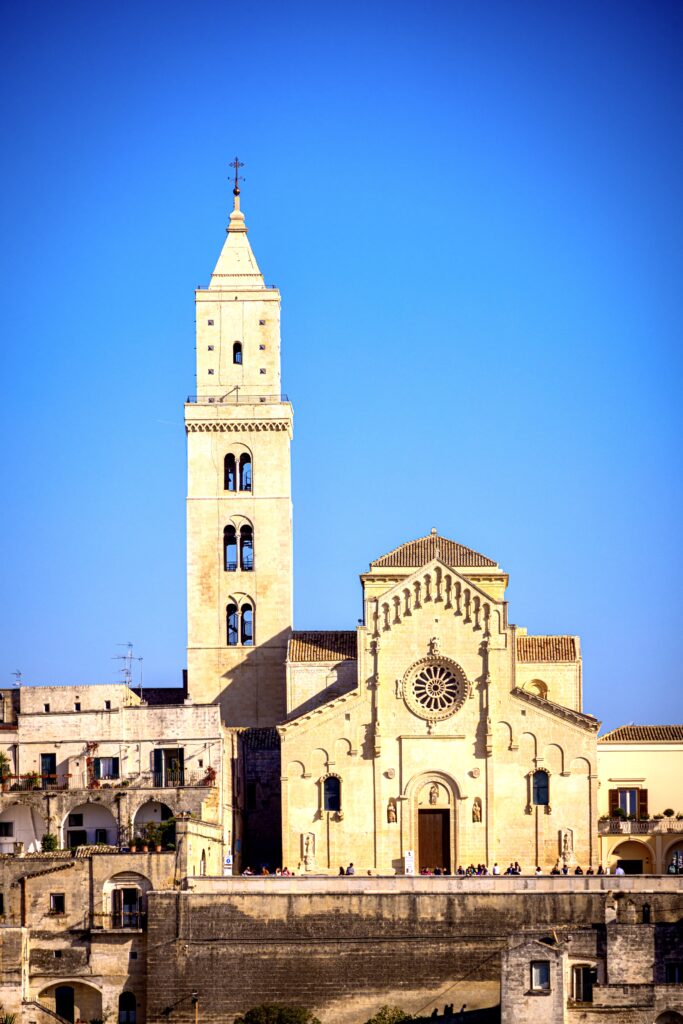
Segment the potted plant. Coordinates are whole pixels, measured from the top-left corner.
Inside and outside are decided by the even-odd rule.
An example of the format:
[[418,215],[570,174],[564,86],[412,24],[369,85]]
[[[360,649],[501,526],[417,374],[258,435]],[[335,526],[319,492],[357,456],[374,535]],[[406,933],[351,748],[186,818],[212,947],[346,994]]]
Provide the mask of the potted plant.
[[161,852],[162,846],[163,832],[161,826],[155,823],[151,822],[146,825],[144,830],[145,842],[151,846],[153,846],[156,852]]
[[32,790],[37,790],[40,786],[40,778],[39,774],[35,771],[31,771],[24,776],[26,783],[26,788]]
[[41,846],[42,852],[52,852],[58,850],[58,838],[55,834],[48,832],[42,835]]

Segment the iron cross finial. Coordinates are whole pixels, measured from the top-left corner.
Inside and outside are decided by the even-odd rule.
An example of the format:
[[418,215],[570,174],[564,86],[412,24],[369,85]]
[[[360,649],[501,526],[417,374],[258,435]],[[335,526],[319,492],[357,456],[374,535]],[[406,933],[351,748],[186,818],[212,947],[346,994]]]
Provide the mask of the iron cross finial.
[[238,182],[246,180],[239,174],[239,169],[243,167],[244,163],[239,161],[239,158],[236,156],[229,166],[234,169],[234,187],[233,191],[235,195],[239,195],[240,191]]

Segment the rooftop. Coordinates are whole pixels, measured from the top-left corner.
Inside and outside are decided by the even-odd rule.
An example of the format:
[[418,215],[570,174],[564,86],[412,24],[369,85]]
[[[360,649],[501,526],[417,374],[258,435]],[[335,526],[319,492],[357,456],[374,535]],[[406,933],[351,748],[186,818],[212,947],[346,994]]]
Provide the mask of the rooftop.
[[660,742],[664,743],[683,742],[683,724],[661,725],[641,725],[629,724],[614,729],[602,736],[598,737],[599,742],[613,743],[622,742]]
[[289,642],[288,651],[288,661],[293,662],[338,662],[344,660],[355,660],[357,656],[357,636],[355,631],[294,631]]
[[437,557],[452,568],[463,567],[498,567],[496,562],[477,552],[458,543],[443,537],[434,529],[426,536],[406,543],[371,562],[371,568],[392,567],[418,567],[427,563]]
[[533,636],[523,635],[517,637],[517,660],[522,663],[551,662],[573,662],[578,660],[576,637],[568,635],[550,636]]

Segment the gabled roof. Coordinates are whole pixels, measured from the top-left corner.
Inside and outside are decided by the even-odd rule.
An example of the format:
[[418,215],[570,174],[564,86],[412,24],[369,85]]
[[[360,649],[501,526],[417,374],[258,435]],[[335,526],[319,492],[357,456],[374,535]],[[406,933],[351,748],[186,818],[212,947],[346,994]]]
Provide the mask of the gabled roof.
[[438,535],[435,529],[427,536],[408,542],[371,562],[371,567],[419,567],[438,557],[451,568],[466,567],[497,567],[497,563],[483,555],[458,543]]
[[567,635],[555,636],[531,636],[523,635],[517,637],[517,658],[519,662],[572,662],[577,660],[577,652],[576,637]]
[[631,724],[618,727],[602,736],[598,737],[598,742],[683,742],[683,724],[663,725],[635,725]]
[[288,650],[288,661],[293,662],[338,662],[344,660],[355,660],[357,656],[357,635],[355,631],[294,631],[289,641]]

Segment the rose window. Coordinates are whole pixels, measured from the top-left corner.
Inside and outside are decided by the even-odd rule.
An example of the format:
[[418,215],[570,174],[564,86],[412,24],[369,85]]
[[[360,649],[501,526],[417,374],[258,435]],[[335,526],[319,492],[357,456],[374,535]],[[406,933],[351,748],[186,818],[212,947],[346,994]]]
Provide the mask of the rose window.
[[455,713],[462,705],[469,690],[469,684],[460,666],[446,658],[425,658],[410,669],[404,680],[403,692],[405,700],[410,710],[421,717],[432,720],[444,719]]

